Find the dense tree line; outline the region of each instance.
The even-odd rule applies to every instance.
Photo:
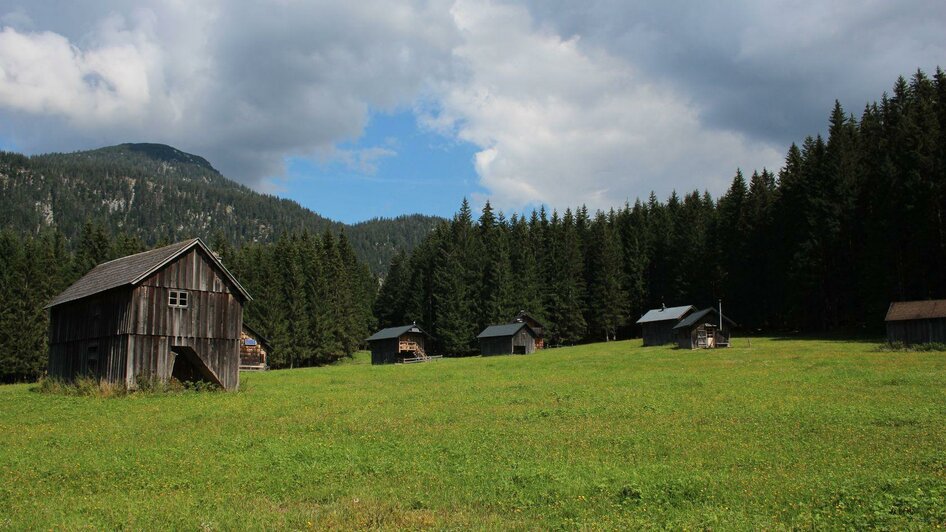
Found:
[[[397,249],[410,249],[439,222],[438,218],[423,215],[371,220],[350,226],[324,218],[293,201],[255,192],[222,176],[204,159],[163,145],[151,144],[125,144],[84,152],[28,156],[0,151],[0,228],[8,228],[24,234],[34,234],[47,229],[60,230],[70,242],[78,238],[84,222],[90,217],[113,234],[123,232],[137,237],[149,246],[161,241],[173,242],[196,236],[207,238],[221,231],[231,243],[274,242],[282,233],[307,231],[315,235],[330,230],[337,235],[345,231],[356,254],[375,274],[382,275]]]
[[[237,249],[232,249],[221,233],[212,240],[211,246],[221,255],[221,259],[255,298],[245,307],[244,319],[251,327],[268,339],[275,349],[268,360],[271,366],[277,368],[325,364],[350,355],[360,347],[375,323],[372,306],[378,287],[377,279],[357,257],[344,233],[337,237],[328,230],[320,238],[305,232],[298,234],[284,234],[272,244],[249,244]]]
[[[255,299],[245,306],[244,321],[269,340],[273,347],[269,363],[274,367],[294,367],[327,363],[352,353],[359,347],[374,322],[371,309],[377,288],[376,278],[356,256],[345,235],[336,236],[328,230],[319,238],[306,233],[284,234],[271,244],[256,243],[234,248],[221,230],[209,243]],[[102,225],[86,222],[76,241],[72,242],[59,232],[47,228],[36,235],[21,235],[9,229],[0,229],[0,382],[32,380],[43,374],[46,368],[48,315],[44,307],[53,297],[100,263],[146,250],[146,246],[140,238],[123,233],[112,235]],[[162,239],[154,247],[171,243]]]
[[[590,215],[585,208],[548,213],[543,209],[528,216],[495,214],[488,202],[476,221],[466,201],[452,221],[443,223],[411,253],[395,256],[374,308],[382,326],[416,321],[434,335],[440,349],[451,354],[467,354],[475,350],[475,334],[487,324],[506,321],[522,308],[546,323],[551,344],[566,344],[635,334],[634,321],[649,308],[676,304],[713,305],[719,297],[727,302],[725,311],[746,329],[820,331],[844,329],[878,333],[889,301],[946,297],[946,218],[946,76],[939,68],[932,79],[919,71],[908,81],[902,78],[880,102],[867,105],[858,119],[846,113],[837,102],[830,116],[827,138],[809,136],[800,146],[792,145],[778,175],[763,169],[747,179],[738,171],[726,193],[716,201],[707,193],[673,194],[663,203],[654,196],[619,209]]]

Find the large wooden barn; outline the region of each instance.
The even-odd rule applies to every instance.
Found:
[[[641,326],[644,346],[657,346],[675,342],[676,335],[673,329],[681,320],[696,309],[692,306],[669,307],[663,306],[658,309],[651,309],[635,322]]]
[[[891,302],[885,318],[888,342],[898,342],[908,345],[930,343],[946,343],[946,300],[919,301]]]
[[[698,349],[730,347],[731,328],[735,324],[727,316],[720,317],[720,313],[713,307],[690,313],[672,328],[676,336],[678,347],[685,349]]]
[[[481,355],[524,354],[530,354],[536,351],[536,334],[526,322],[516,322],[515,323],[489,326],[477,336],[480,347]]]
[[[544,348],[544,325],[524,310],[521,310],[511,322],[514,323],[523,322],[529,325],[535,335],[535,349],[539,350]]]
[[[86,376],[134,388],[139,378],[167,382],[172,376],[182,381],[205,380],[231,391],[239,386],[239,361],[243,305],[252,298],[200,239],[193,239],[100,264],[52,300],[47,307],[50,316],[48,373],[50,377],[71,381],[80,376]]]
[[[425,345],[427,333],[415,324],[382,329],[371,336],[367,340],[372,356],[372,364],[387,364],[399,362],[407,358],[423,358],[427,357]]]

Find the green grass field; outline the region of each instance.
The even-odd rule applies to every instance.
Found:
[[[450,359],[415,365],[372,367],[364,356],[333,367],[243,374],[243,392],[140,395],[114,398],[76,397],[37,393],[34,385],[0,386],[0,529],[153,528],[169,529],[318,528],[468,528],[511,529],[651,527],[746,529],[805,527],[926,529],[946,526],[946,352],[880,352],[870,343],[765,339],[738,339],[732,349],[696,352],[640,347],[639,340],[548,350],[530,356]]]

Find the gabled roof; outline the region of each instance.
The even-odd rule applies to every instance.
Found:
[[[653,309],[644,314],[636,323],[639,324],[671,320],[678,320],[688,312],[696,308],[691,305],[683,306],[665,308]]]
[[[366,341],[373,341],[398,338],[402,335],[409,332],[428,334],[415,324],[411,325],[407,325],[387,328],[378,331],[366,339]]]
[[[510,324],[494,325],[490,326],[483,330],[476,338],[485,338],[509,336],[515,335],[523,328],[527,328],[534,337],[536,334],[528,324],[524,322],[515,322]]]
[[[718,325],[719,319],[719,313],[715,308],[711,307],[693,313],[687,316],[676,325],[672,329],[682,329],[689,328],[703,321],[712,314],[713,318],[713,323]],[[733,321],[724,315],[723,314],[723,319],[732,326],[737,325]]]
[[[268,340],[251,327],[244,321],[242,325],[243,329],[248,333],[248,335],[256,340],[260,343],[268,350],[272,347]]]
[[[901,321],[923,319],[946,318],[946,300],[929,300],[925,301],[916,301],[892,302],[889,307],[884,321]]]
[[[195,247],[200,247],[214,264],[223,272],[247,301],[253,300],[249,294],[200,238],[195,238],[182,242],[109,261],[98,265],[48,303],[47,308],[83,298],[118,287],[137,284],[161,269],[180,256]]]
[[[533,321],[537,327],[543,327],[543,324],[533,316],[528,313],[524,310],[521,310],[511,322],[511,323],[515,323],[527,319]]]

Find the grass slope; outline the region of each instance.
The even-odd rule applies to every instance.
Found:
[[[549,350],[531,356],[457,359],[415,365],[371,367],[364,357],[337,367],[243,374],[244,392],[101,399],[38,394],[27,385],[0,386],[0,529],[43,528],[451,528],[600,528],[654,526],[741,529],[804,527],[852,527],[929,528],[946,525],[946,353],[879,352],[869,343],[753,339],[726,351],[686,352],[622,342]]]

